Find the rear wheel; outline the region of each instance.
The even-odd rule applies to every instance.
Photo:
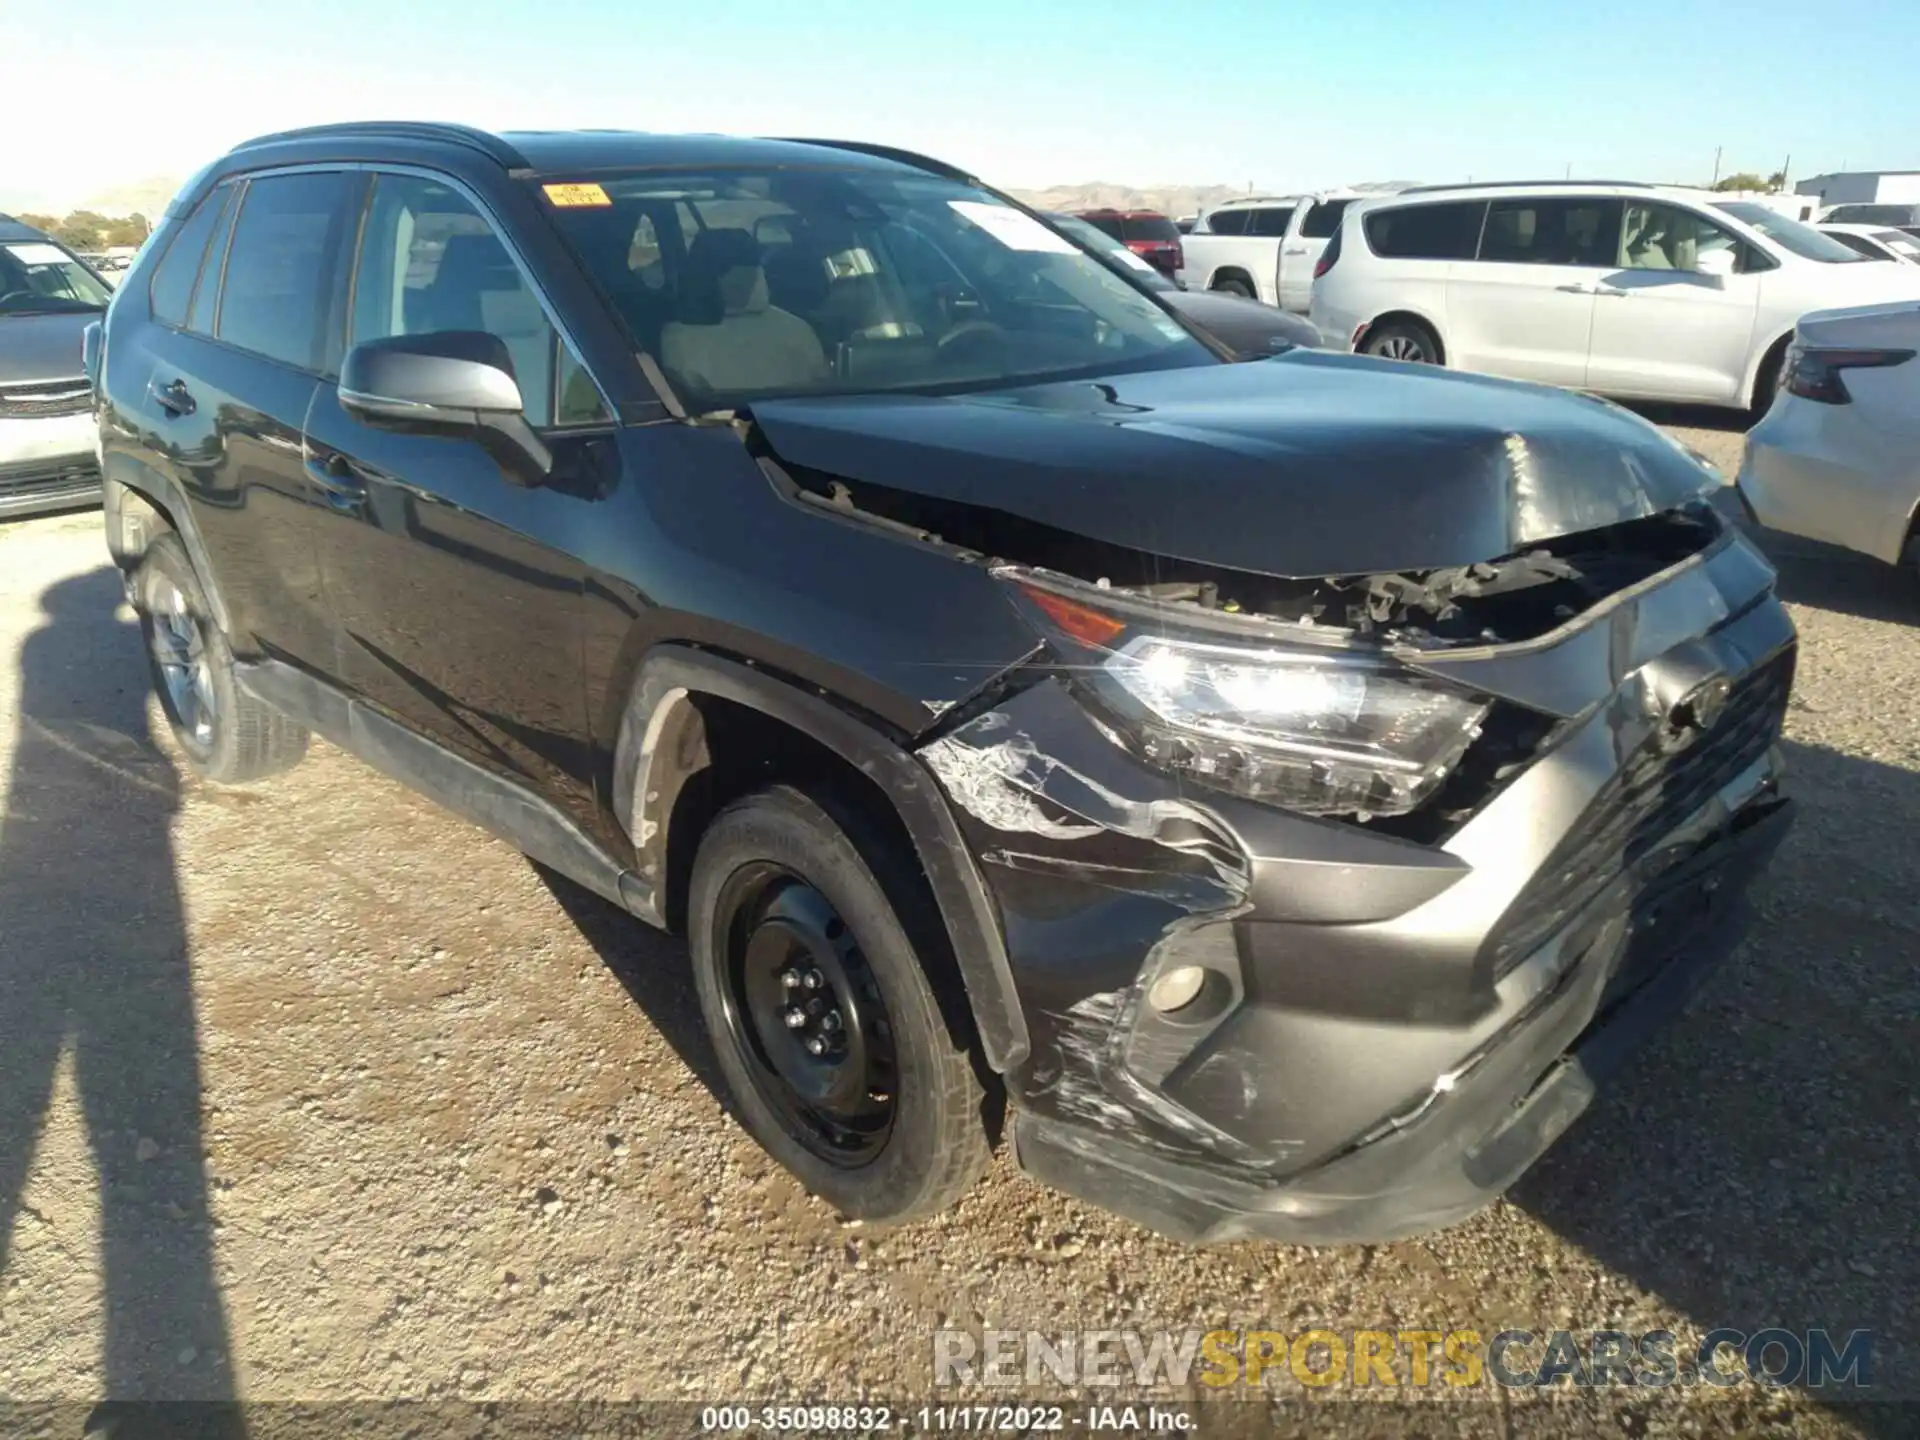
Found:
[[[1750,421],[1756,423],[1767,415],[1786,380],[1785,360],[1787,342],[1783,339],[1771,350],[1763,361],[1757,374],[1749,414]]]
[[[1409,320],[1393,320],[1376,325],[1369,330],[1361,347],[1361,353],[1378,357],[1418,364],[1442,364],[1441,351],[1437,338],[1425,325]]]
[[[239,783],[264,778],[291,768],[304,755],[309,737],[305,729],[241,691],[235,683],[231,650],[208,604],[203,587],[177,535],[157,537],[144,556],[129,588],[146,644],[154,690],[189,767],[202,778],[221,783]]]
[[[853,1218],[896,1223],[944,1209],[970,1188],[989,1160],[984,1089],[976,1073],[969,1035],[952,1034],[914,939],[941,923],[917,877],[848,810],[828,808],[797,789],[781,785],[737,801],[714,819],[694,860],[688,907],[690,948],[701,1009],[742,1121],[765,1150],[815,1192]]]
[[[1248,284],[1238,278],[1228,277],[1216,280],[1210,288],[1215,292],[1247,299],[1254,298],[1254,292]]]

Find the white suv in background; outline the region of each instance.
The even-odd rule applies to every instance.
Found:
[[[1920,297],[1920,270],[1870,262],[1836,240],[1760,204],[1685,189],[1618,183],[1543,183],[1422,188],[1351,205],[1313,281],[1311,316],[1332,343],[1363,353],[1590,389],[1611,396],[1763,408],[1770,402],[1796,321],[1809,311]]]
[[[1258,300],[1304,314],[1310,306],[1315,266],[1357,192],[1340,191],[1290,196],[1245,198],[1228,202],[1200,215],[1183,240],[1184,264],[1177,277],[1188,289],[1217,291]]]

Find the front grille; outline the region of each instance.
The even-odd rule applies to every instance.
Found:
[[[1646,745],[1603,787],[1573,831],[1560,844],[1497,924],[1486,945],[1496,978],[1508,972],[1716,793],[1765,755],[1781,731],[1796,658],[1791,647],[1744,676],[1734,686],[1714,727],[1684,750],[1671,754]]]
[[[89,455],[17,463],[0,467],[0,512],[42,502],[54,503],[67,498],[81,499],[96,494],[101,487],[101,475],[95,458]]]
[[[92,407],[91,383],[83,376],[55,380],[0,384],[0,418],[46,418],[85,413]]]

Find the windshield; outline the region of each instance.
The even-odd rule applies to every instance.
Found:
[[[111,292],[65,249],[49,241],[0,241],[0,316],[105,309]]]
[[[949,392],[1090,375],[1221,362],[1153,299],[1054,230],[976,188],[930,176],[866,170],[741,169],[715,173],[647,172],[580,185],[541,184],[537,191],[639,347],[654,358],[683,402],[702,412],[771,396],[916,390]]]
[[[1800,257],[1825,263],[1860,263],[1866,258],[1835,239],[1763,205],[1750,202],[1718,202],[1715,207],[1746,224],[1790,252]]]
[[[1055,226],[1097,254],[1123,267],[1143,285],[1155,290],[1172,290],[1177,288],[1148,262],[1142,259],[1127,246],[1088,221],[1075,216],[1051,215],[1050,219]]]

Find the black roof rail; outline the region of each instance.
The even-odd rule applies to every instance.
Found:
[[[528,162],[516,148],[497,136],[473,127],[451,123],[404,121],[365,121],[326,124],[270,133],[247,140],[233,148],[238,152],[278,143],[314,139],[384,138],[426,140],[463,146],[483,153],[509,169],[527,168]]]
[[[784,136],[772,138],[784,143],[804,144],[850,151],[892,161],[960,182],[973,182],[978,179],[973,173],[951,164],[907,149],[870,142]]]
[[[1665,188],[1649,182],[1625,179],[1537,179],[1533,180],[1508,180],[1419,185],[1392,192],[1380,192],[1384,196],[1401,196],[1439,191],[1472,190],[1513,187],[1548,186],[1559,188],[1604,187]]]

